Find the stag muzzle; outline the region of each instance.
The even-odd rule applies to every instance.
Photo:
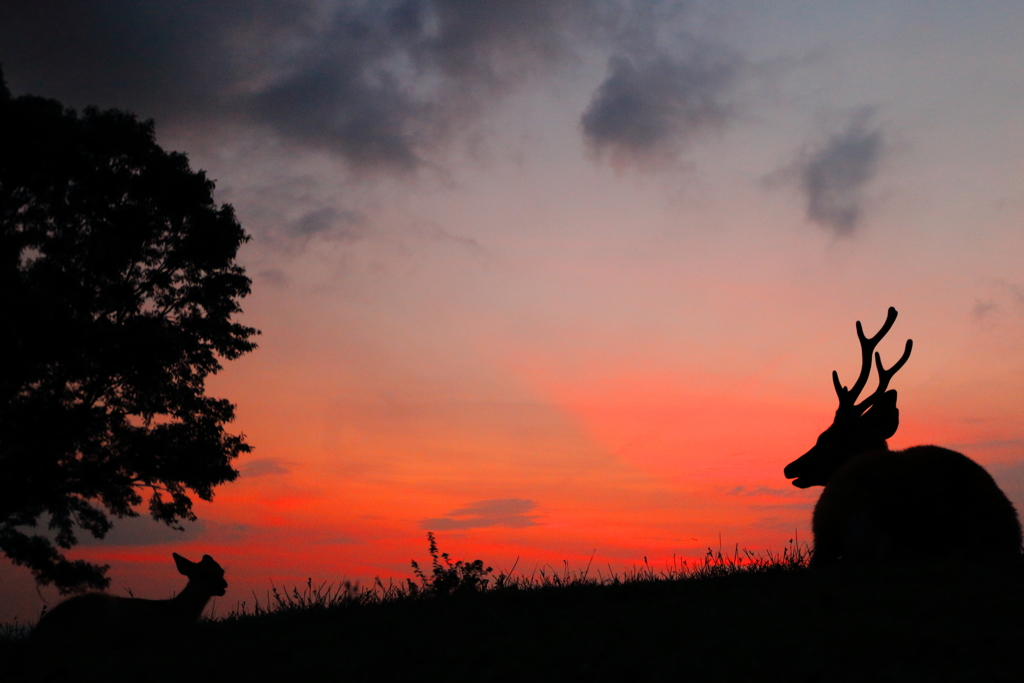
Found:
[[[808,471],[809,465],[815,454],[815,449],[812,449],[799,458],[787,465],[784,469],[784,474],[787,479],[793,479],[792,484],[799,488],[808,488],[818,484],[814,479],[811,472]]]

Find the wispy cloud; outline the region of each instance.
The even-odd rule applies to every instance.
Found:
[[[864,211],[864,188],[877,174],[881,160],[887,149],[884,133],[878,125],[872,123],[874,108],[864,107],[852,113],[846,126],[842,131],[828,135],[824,141],[810,147],[801,154],[796,162],[769,181],[794,179],[807,199],[807,216],[809,220],[840,235],[851,235],[862,220]]]
[[[997,306],[995,302],[991,300],[982,301],[978,299],[972,309],[972,316],[976,322],[983,322],[987,317],[997,309]]]
[[[1024,315],[1024,286],[999,278],[988,281],[988,291],[985,297],[977,299],[971,311],[973,319],[978,323],[985,323],[990,319],[1003,317],[1009,312]]]
[[[536,516],[529,514],[537,508],[536,502],[526,499],[496,499],[476,502],[448,513],[444,517],[424,519],[420,521],[420,527],[430,530],[449,530],[503,526],[511,528],[522,528],[538,524]]]

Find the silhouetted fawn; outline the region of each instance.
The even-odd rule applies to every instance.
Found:
[[[158,600],[118,597],[103,593],[91,593],[69,598],[43,617],[32,633],[32,641],[43,642],[51,640],[76,640],[87,638],[92,641],[109,639],[136,639],[162,633],[177,633],[198,621],[210,598],[224,595],[227,587],[223,569],[208,554],[197,564],[175,553],[173,555],[178,571],[189,579],[184,589],[173,599]]]

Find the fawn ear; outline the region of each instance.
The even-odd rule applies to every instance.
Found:
[[[874,437],[884,440],[891,438],[898,429],[899,421],[899,412],[896,406],[897,394],[896,390],[889,390],[876,399],[874,403],[861,418],[863,429]]]
[[[174,559],[178,570],[182,575],[189,576],[196,564],[176,553],[171,553]]]

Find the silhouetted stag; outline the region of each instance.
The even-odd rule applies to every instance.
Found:
[[[189,579],[184,589],[173,599],[155,600],[118,597],[103,593],[91,593],[69,598],[43,617],[32,633],[32,639],[37,642],[77,640],[137,639],[155,635],[178,633],[198,620],[211,597],[224,595],[227,587],[223,569],[208,554],[197,564],[175,553],[173,555],[178,571]]]
[[[785,467],[784,473],[798,487],[825,486],[813,512],[814,551],[811,566],[827,565],[841,558],[847,561],[867,561],[927,558],[1017,558],[1021,552],[1021,527],[1014,506],[982,467],[962,454],[937,446],[918,446],[899,451],[888,451],[886,440],[896,432],[899,422],[896,390],[886,390],[894,374],[908,361],[913,341],[908,339],[903,356],[887,370],[875,348],[897,318],[897,311],[890,306],[885,324],[874,337],[866,338],[860,322],[855,323],[862,353],[861,373],[851,390],[842,385],[836,372],[831,376],[840,402],[832,425],[819,436],[814,448]],[[879,380],[877,391],[859,403],[855,403],[869,378],[873,352]]]

